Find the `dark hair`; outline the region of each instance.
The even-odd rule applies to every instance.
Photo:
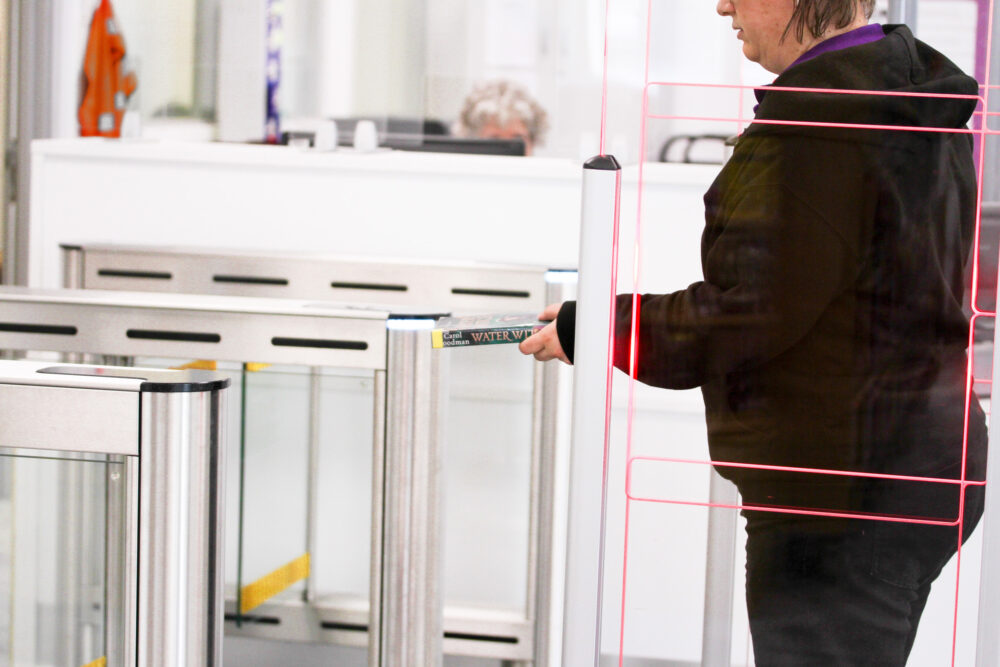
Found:
[[[820,37],[830,29],[839,29],[848,26],[855,18],[859,3],[866,18],[870,18],[874,10],[876,0],[798,0],[795,10],[782,38],[783,40],[793,29],[797,41],[802,42],[807,28],[814,39]]]

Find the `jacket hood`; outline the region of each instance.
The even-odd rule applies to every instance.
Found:
[[[755,120],[782,120],[963,129],[977,106],[977,99],[905,96],[905,94],[978,96],[979,84],[939,52],[915,38],[905,25],[884,26],[885,37],[874,42],[825,53],[785,70],[772,84],[761,89],[764,93]],[[853,90],[878,90],[904,94],[898,96],[831,93],[803,93],[767,90],[771,87],[814,88]],[[756,132],[768,132],[767,128],[789,127],[757,123],[750,128]],[[858,140],[858,133],[866,130],[839,128],[840,132],[850,132]]]

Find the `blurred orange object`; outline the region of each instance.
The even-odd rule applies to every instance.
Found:
[[[127,70],[123,71],[126,52],[124,39],[118,26],[109,0],[101,0],[100,5],[95,9],[91,23],[83,68],[84,87],[82,101],[78,111],[81,136],[119,137],[127,100],[137,88],[137,78],[134,72]]]

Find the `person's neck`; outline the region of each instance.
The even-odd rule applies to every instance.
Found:
[[[852,31],[868,25],[868,20],[862,16],[844,28],[828,30],[824,35],[817,39],[808,47],[802,53],[822,42],[832,38]]]
[[[813,37],[800,43],[800,47],[782,71],[790,66],[811,49],[823,42],[835,37],[868,25],[868,19],[862,16],[847,26],[837,29],[830,29],[818,37]]]

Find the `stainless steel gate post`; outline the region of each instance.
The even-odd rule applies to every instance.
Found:
[[[312,604],[316,603],[316,565],[319,561],[316,552],[318,537],[319,516],[318,507],[320,452],[320,418],[321,412],[322,374],[319,368],[309,368],[309,404],[307,477],[306,484],[306,532],[305,549],[309,559],[309,575],[306,579],[303,594],[303,601]]]
[[[139,488],[138,664],[142,667],[221,666],[223,619],[223,477],[225,388],[229,380],[219,380],[207,386],[146,382],[141,393],[141,430]]]
[[[107,580],[103,601],[104,648],[107,664],[143,667],[221,667],[222,611],[222,483],[224,403],[229,380],[218,373],[142,370],[21,361],[0,363],[0,447],[31,456],[34,449],[46,452],[44,457],[75,462],[89,460],[108,463],[105,576]],[[82,629],[89,623],[76,623],[75,628],[66,627],[75,645],[91,641]],[[86,593],[89,584],[75,576],[79,569],[69,574],[70,584]],[[90,571],[99,550],[84,548]],[[96,488],[100,480],[92,475],[78,479]],[[87,660],[99,648],[89,642]]]
[[[60,247],[63,263],[63,287],[74,289],[79,289],[84,287],[84,254],[82,246],[67,244],[61,244]]]
[[[557,602],[553,595],[553,577],[559,568],[554,561],[556,550],[556,494],[558,470],[558,432],[559,382],[560,368],[557,363],[535,363],[533,394],[532,437],[531,524],[529,532],[528,616],[534,623],[533,667],[548,667],[551,663],[552,642],[559,643],[558,634],[553,624]],[[546,277],[546,303],[558,303],[575,296],[576,271],[550,271]]]
[[[372,611],[380,615],[378,644],[370,659],[372,663],[387,667],[432,667],[442,664],[443,620],[442,584],[441,475],[444,390],[442,379],[447,356],[431,348],[430,319],[389,319],[388,328],[385,446],[383,495],[381,589],[378,599],[372,599]]]
[[[612,255],[616,242],[622,169],[613,156],[597,156],[584,165],[579,274],[579,292],[576,320],[572,443],[562,665],[580,667],[599,664],[608,481],[608,426],[604,409],[611,376],[609,334],[614,315],[615,269],[618,259]]]

